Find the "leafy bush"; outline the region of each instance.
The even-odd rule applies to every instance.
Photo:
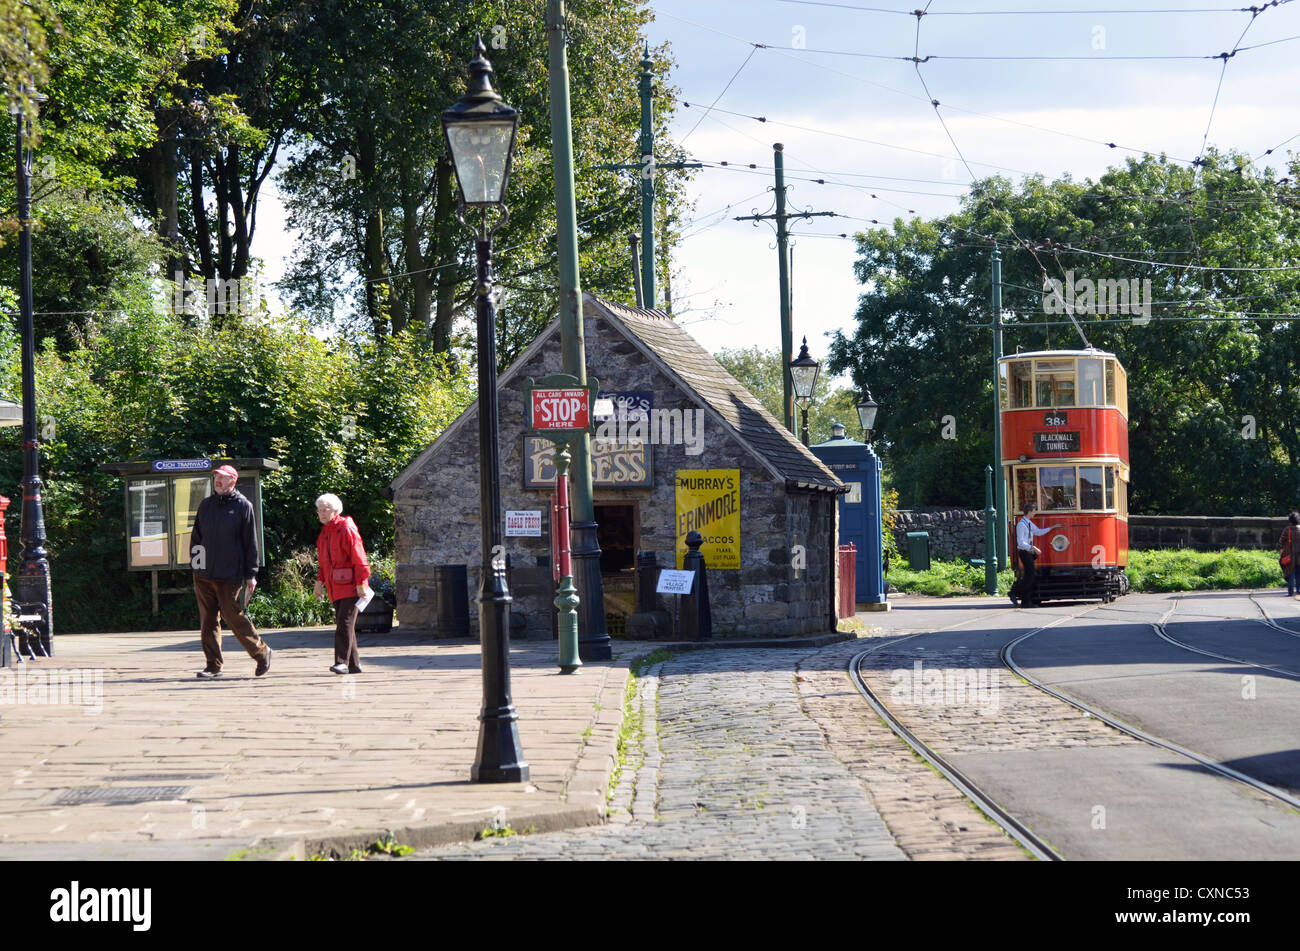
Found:
[[[1180,550],[1132,551],[1127,572],[1134,590],[1157,592],[1262,588],[1285,585],[1275,551],[1229,549],[1216,552],[1199,552],[1180,548]]]
[[[1217,552],[1201,552],[1181,550],[1131,551],[1127,572],[1132,590],[1143,592],[1161,592],[1266,588],[1285,584],[1274,551],[1229,549]],[[902,591],[939,597],[984,593],[984,569],[962,561],[948,562],[932,561],[931,570],[924,572],[912,571],[900,565],[893,566],[887,575],[891,586]],[[1006,596],[1014,579],[1014,572],[1009,568],[998,574],[998,593]]]
[[[888,576],[889,583],[893,588],[903,591],[934,596],[948,596],[978,594],[984,593],[985,571],[983,566],[973,566],[965,561],[932,561],[930,571],[914,571],[897,562],[891,566]],[[1009,568],[998,573],[998,590],[1000,594],[1006,594],[1014,580],[1014,573]]]
[[[149,574],[127,572],[122,480],[99,470],[103,463],[156,458],[261,457],[278,458],[282,468],[262,480],[267,572],[250,610],[257,624],[290,625],[328,621],[329,604],[312,600],[310,580],[304,590],[282,566],[307,547],[314,564],[314,544],[320,529],[313,502],[323,491],[335,492],[355,519],[371,556],[392,551],[394,524],[391,504],[381,490],[447,426],[472,399],[469,377],[432,353],[429,341],[403,333],[363,344],[321,340],[296,321],[233,322],[226,327],[194,322],[160,309],[147,298],[131,301],[131,315],[88,326],[84,346],[60,354],[49,337],[37,358],[37,406],[43,427],[41,463],[56,632],[197,628],[197,614],[190,597],[167,597],[161,617],[152,617]],[[21,500],[21,429],[0,429],[0,492]],[[16,399],[21,395],[19,342],[11,324],[0,320],[0,394]],[[17,563],[21,503],[16,501],[6,513],[5,525]],[[188,572],[168,574],[163,586],[188,586]]]

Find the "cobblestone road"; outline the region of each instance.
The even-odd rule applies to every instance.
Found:
[[[657,665],[640,682],[644,745],[633,745],[612,805],[610,823],[602,827],[541,835],[513,836],[424,851],[413,859],[591,859],[622,858],[683,859],[905,859],[862,786],[830,751],[818,725],[802,712],[793,670],[806,653],[795,650],[730,649],[686,652]]]

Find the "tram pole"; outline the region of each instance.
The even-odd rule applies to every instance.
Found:
[[[986,498],[985,517],[986,529],[985,552],[985,582],[986,594],[997,595],[997,576],[999,568],[996,563],[996,557],[997,513],[994,507],[994,475],[992,466],[986,465]]]
[[[997,527],[995,538],[997,568],[1004,571],[1007,566],[1008,546],[1006,524],[1008,515],[1006,485],[1002,463],[1002,440],[1000,420],[1000,382],[998,362],[1002,356],[1001,289],[1001,256],[996,244],[992,253],[992,300],[994,395],[994,452],[993,469],[995,476],[996,498],[994,516]]]

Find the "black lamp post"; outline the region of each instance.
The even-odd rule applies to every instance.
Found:
[[[790,373],[796,400],[801,407],[802,435],[803,444],[807,446],[810,442],[808,428],[808,408],[813,396],[820,367],[820,363],[809,356],[806,338],[804,336],[799,356],[790,362]]]
[[[16,144],[17,162],[17,199],[19,219],[20,297],[22,355],[23,459],[21,541],[22,549],[20,566],[13,585],[14,599],[28,611],[34,611],[42,616],[39,632],[40,647],[47,656],[52,656],[52,602],[49,563],[44,544],[46,540],[41,496],[42,482],[39,472],[39,448],[35,399],[30,180],[32,171],[33,155],[25,140],[31,136],[30,121],[19,104],[12,109],[17,118]],[[29,92],[31,99],[38,104],[48,97]]]
[[[865,432],[865,441],[870,442],[870,434],[873,428],[879,406],[872,398],[869,388],[865,388],[865,397],[856,404],[861,426]]]
[[[483,688],[478,749],[470,778],[477,782],[521,782],[529,779],[530,769],[523,756],[517,729],[517,713],[511,696],[509,654],[509,612],[512,599],[507,584],[502,525],[495,334],[495,306],[492,299],[491,236],[509,218],[504,199],[519,116],[491,87],[492,69],[480,38],[469,66],[468,93],[441,115],[460,190],[459,220],[474,232],[477,261],[476,287],[480,469],[480,506],[482,562],[478,595]],[[482,212],[477,225],[465,221],[466,207]],[[489,228],[490,210],[498,209],[500,218]]]

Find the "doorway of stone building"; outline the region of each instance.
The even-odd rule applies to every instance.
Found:
[[[635,558],[639,545],[639,506],[635,503],[605,503],[595,502],[594,509],[598,525],[597,537],[601,552],[600,558],[604,592],[604,607],[608,634],[623,637],[626,632],[626,620],[635,610]]]

